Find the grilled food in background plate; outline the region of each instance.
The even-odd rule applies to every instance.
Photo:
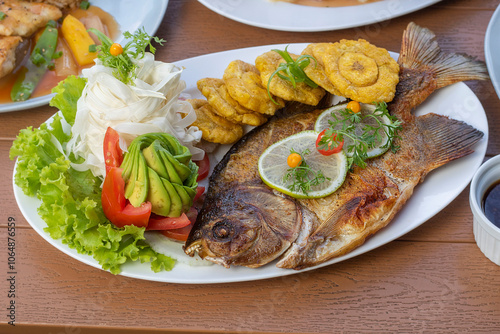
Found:
[[[312,129],[321,110],[313,111],[311,106],[297,105],[288,106],[274,116],[266,124],[251,131],[233,146],[213,171],[204,205],[185,244],[185,252],[193,257],[197,253],[203,258],[227,267],[234,265],[256,268],[278,259],[277,267],[299,269],[316,265],[349,252],[363,243],[365,239],[388,224],[411,196],[415,187],[433,170],[451,161],[472,153],[474,146],[483,136],[481,132],[462,122],[432,113],[417,117],[411,112],[435,90],[460,81],[469,80],[484,80],[488,78],[486,68],[483,63],[462,55],[442,53],[435,39],[435,35],[429,30],[410,23],[403,35],[402,48],[398,62],[400,82],[397,86],[394,99],[388,105],[389,112],[403,123],[396,144],[401,147],[398,152],[388,152],[382,156],[368,161],[366,169],[355,167],[338,191],[322,199],[295,199],[271,189],[262,182],[257,167],[258,160],[263,151],[274,142],[304,130]]]

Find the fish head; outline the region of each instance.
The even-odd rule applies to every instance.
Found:
[[[205,259],[228,267],[232,265],[241,265],[249,267],[258,267],[272,261],[284,252],[297,237],[301,222],[301,213],[294,200],[280,194],[276,194],[268,188],[263,187],[240,187],[223,196],[232,196],[232,201],[224,201],[222,197],[211,202],[208,197],[185,244],[185,252],[192,256],[196,253]]]

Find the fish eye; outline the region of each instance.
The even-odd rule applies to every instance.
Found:
[[[213,236],[217,239],[222,240],[224,240],[232,236],[234,230],[232,225],[229,221],[225,220],[215,223],[212,229]]]

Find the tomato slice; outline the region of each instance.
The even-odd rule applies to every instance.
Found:
[[[150,216],[148,225],[146,229],[149,230],[159,230],[178,229],[182,228],[190,224],[191,222],[186,214],[182,213],[181,217],[166,217],[160,216],[153,214]]]
[[[198,161],[193,161],[198,165],[199,169],[198,172],[198,176],[197,181],[200,181],[207,177],[209,172],[210,167],[210,163],[209,158],[207,153],[206,152],[203,159]]]
[[[190,223],[190,224],[182,228],[177,229],[165,230],[161,231],[160,233],[169,238],[174,239],[180,241],[186,241],[193,226],[193,223]]]
[[[188,217],[190,222],[189,225],[187,225],[181,228],[176,229],[172,229],[160,231],[163,235],[169,238],[180,241],[186,241],[192,228],[193,228],[198,212],[195,208],[192,207],[189,211],[186,216]]]
[[[201,186],[198,186],[196,192],[195,196],[193,200],[193,201],[195,204],[197,200],[202,196],[205,191],[205,187]]]
[[[329,144],[329,148],[325,150],[326,149],[319,149],[319,143],[323,137],[326,131],[326,129],[325,128],[318,136],[316,142],[316,147],[319,153],[326,156],[332,155],[341,151],[344,143],[344,141],[338,142],[337,141],[338,145],[337,146],[332,148],[330,142]],[[336,141],[336,134],[334,134],[333,137],[333,141]]]
[[[104,180],[101,198],[102,205],[104,213],[109,220],[117,227],[122,227],[128,225],[135,225],[141,227],[147,227],[151,213],[151,202],[146,202],[136,208],[126,201],[124,194],[125,183],[121,175],[122,173],[122,169],[115,167],[111,167]]]
[[[123,160],[123,153],[119,145],[119,134],[115,130],[110,127],[108,127],[104,138],[103,147],[104,159],[105,157],[106,172],[108,173],[112,167],[120,167]]]

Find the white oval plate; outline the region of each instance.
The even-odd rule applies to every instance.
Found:
[[[126,31],[133,32],[140,28],[144,27],[145,31],[151,36],[155,34],[162,21],[168,4],[168,0],[123,0],[119,1],[99,0],[92,0],[91,4],[98,7],[111,14],[120,26],[120,34],[116,41],[121,42],[124,38],[121,33]],[[48,104],[54,94],[48,94],[48,95],[37,97],[20,102],[0,103],[0,113],[28,109]]]
[[[488,69],[492,83],[500,99],[500,96],[500,28],[500,5],[499,5],[492,16],[487,29],[485,36],[485,58]]]
[[[244,24],[275,30],[304,32],[327,31],[357,27],[387,20],[413,12],[436,3],[441,0],[388,0],[360,5],[344,7],[315,7],[298,5],[280,1],[262,0],[197,0],[211,10],[221,15]]]
[[[437,91],[417,109],[417,115],[433,112],[442,114],[464,121],[484,132],[484,137],[477,145],[473,154],[448,164],[429,174],[423,183],[417,186],[412,197],[389,225],[367,240],[363,245],[346,255],[333,259],[315,267],[303,270],[310,270],[337,263],[367,252],[398,238],[419,226],[439,212],[458,196],[469,183],[474,173],[482,162],[485,155],[488,139],[488,125],[484,109],[474,93],[464,83],[458,83]],[[183,263],[177,263],[171,272],[152,273],[149,264],[128,263],[123,266],[121,275],[147,280],[177,283],[195,283],[199,284],[247,281],[290,275],[301,271],[276,268],[273,263],[257,269],[234,267],[227,269],[219,265],[205,266],[190,266]],[[196,86],[197,80],[206,77],[221,78],[224,70],[230,61],[237,59],[252,63],[257,56],[274,48],[284,49],[286,45],[263,46],[216,53],[197,57],[177,62],[176,65],[185,67],[182,77],[187,85],[185,92],[193,98],[203,98]],[[41,204],[36,198],[28,197],[14,183],[14,193],[21,211],[35,231],[51,244],[63,252],[80,261],[97,268],[102,268],[91,256],[79,254],[58,240],[54,240],[42,229],[47,226],[37,213],[37,207]],[[214,160],[220,161],[229,146],[222,146],[211,158],[211,171],[215,165]],[[290,44],[288,51],[299,53],[305,48],[307,44]],[[397,54],[391,53],[392,57],[397,58]]]

